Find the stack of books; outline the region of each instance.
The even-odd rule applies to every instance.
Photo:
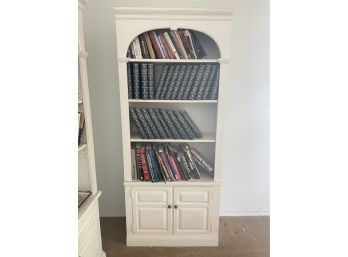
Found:
[[[155,144],[136,144],[131,146],[132,178],[136,180],[150,181],[154,182],[181,181],[192,179],[200,179],[200,171],[203,171],[214,177],[214,168],[196,149],[186,144],[169,145]]]
[[[152,31],[146,32],[138,36],[132,41],[130,45],[127,53],[127,57],[137,59],[201,59],[206,56],[206,52],[203,47],[200,41],[199,41],[195,32],[185,29],[180,30],[162,30]]]
[[[159,108],[138,108],[131,107],[129,110],[130,116],[134,123],[139,133],[141,138],[148,139],[193,139],[202,137],[202,133],[198,127],[191,118],[186,111],[172,110],[165,109]]]
[[[129,62],[127,65],[128,87],[128,99],[154,99],[177,100],[214,100],[218,98],[219,72],[219,64],[189,64],[185,63],[179,64],[163,64],[158,80],[158,84],[155,84],[154,73],[154,63],[145,63]]]

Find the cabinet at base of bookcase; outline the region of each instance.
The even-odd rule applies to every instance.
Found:
[[[132,246],[195,246],[202,245],[218,246],[218,213],[219,205],[218,196],[220,188],[218,184],[202,185],[163,185],[162,183],[156,184],[149,183],[139,185],[139,181],[132,184],[125,184],[127,217],[127,245]]]

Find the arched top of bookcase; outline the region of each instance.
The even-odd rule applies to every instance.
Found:
[[[137,38],[139,39],[140,49],[142,53],[145,52],[141,48],[145,46],[148,50],[148,44],[150,43],[155,52],[156,59],[162,59],[158,58],[155,47],[156,42],[152,42],[155,40],[160,40],[159,38],[163,36],[163,34],[167,32],[169,37],[172,42],[175,49],[179,54],[180,49],[177,49],[183,42],[185,51],[188,55],[188,50],[193,44],[195,48],[195,54],[198,55],[197,58],[187,58],[190,59],[216,59],[221,58],[221,55],[219,47],[217,43],[213,38],[213,37],[204,32],[189,28],[179,28],[176,30],[172,30],[168,28],[158,28],[149,30],[143,32],[134,37],[129,44],[127,50],[125,54],[127,58],[133,58],[130,55],[133,43]],[[146,42],[146,34],[148,35],[151,42]],[[179,37],[179,41],[175,36],[176,33]],[[184,36],[186,30],[190,33],[186,33],[186,37]],[[164,44],[168,46],[167,41],[166,40]],[[145,58],[143,55],[143,59],[152,59],[150,58]],[[204,53],[199,55],[197,52]],[[191,35],[192,41],[189,40]],[[157,39],[153,36],[156,35]],[[151,33],[152,37],[149,37]],[[184,45],[188,43],[188,46]],[[182,59],[187,59],[185,58],[179,58]],[[176,42],[173,41],[176,40]]]

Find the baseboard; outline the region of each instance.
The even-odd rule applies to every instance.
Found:
[[[180,235],[176,236],[170,235],[172,236],[166,236],[127,236],[127,246],[154,246],[177,247],[183,247],[214,246],[218,246],[218,235],[202,236],[184,236]]]
[[[100,212],[100,217],[125,217],[125,215],[126,217],[125,212]]]
[[[237,212],[231,211],[233,212],[220,212],[219,216],[221,217],[222,216],[233,216],[237,217],[242,216],[270,216],[270,212]]]
[[[234,211],[230,212],[220,212],[219,216],[237,216],[235,217],[242,216],[270,216],[270,213],[268,212],[237,212]],[[124,217],[126,216],[124,212],[100,212],[100,217]]]

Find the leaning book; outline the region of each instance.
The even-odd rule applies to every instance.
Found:
[[[91,194],[91,192],[89,191],[78,191],[78,207],[80,207],[87,199]]]

